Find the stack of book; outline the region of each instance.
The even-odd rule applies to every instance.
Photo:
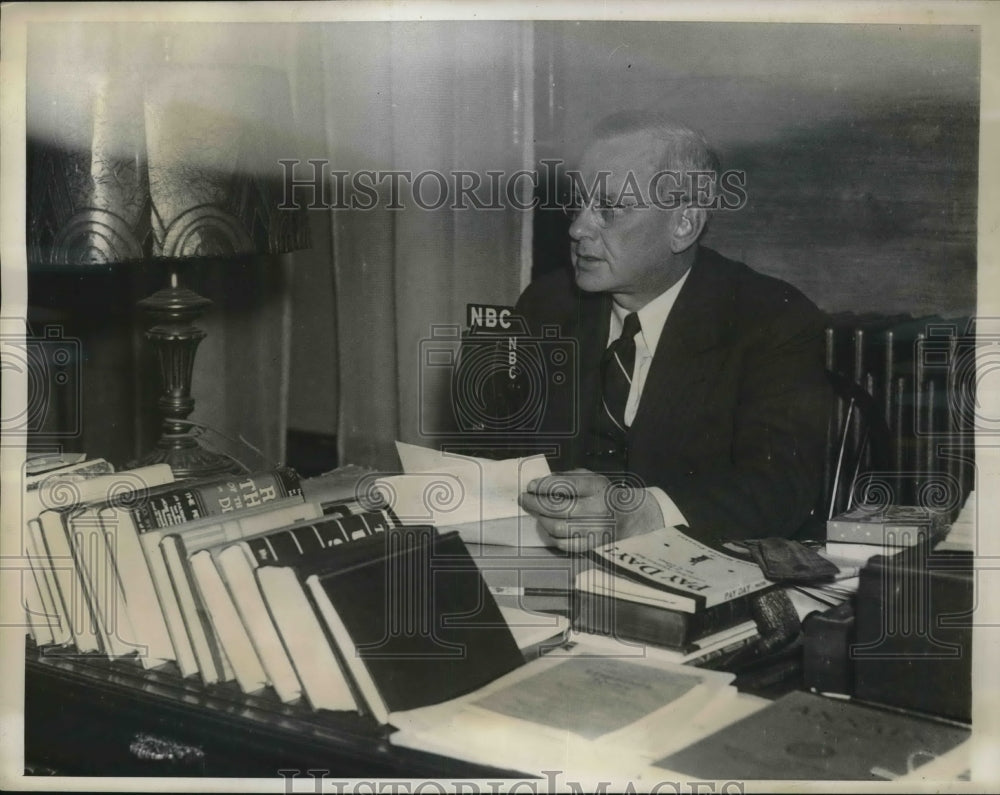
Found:
[[[27,632],[38,645],[66,644],[71,638],[65,618],[53,602],[48,580],[43,578],[41,563],[45,554],[35,545],[39,539],[35,531],[39,512],[48,507],[55,507],[74,499],[77,493],[75,484],[94,476],[114,473],[114,467],[104,459],[87,460],[84,454],[30,457],[25,466],[25,491],[22,504],[22,558],[29,562],[29,569],[21,573],[21,591]]]
[[[166,464],[115,473],[108,466],[85,479],[70,472],[53,472],[25,497],[25,536],[33,588],[25,588],[30,633],[39,647],[56,646],[115,659],[134,659],[146,667],[175,666],[183,677],[198,676],[207,685],[235,682],[247,694],[269,686],[284,703],[301,701],[314,709],[349,710],[371,715],[384,724],[393,713],[452,698],[479,687],[525,662],[506,620],[456,532],[440,534],[430,526],[404,527],[387,506],[355,497],[364,470],[353,468],[305,481],[289,468],[197,481],[176,482]]]
[[[757,564],[738,555],[738,549],[704,543],[675,527],[669,527],[594,549],[589,553],[595,566],[578,574],[575,580],[574,627],[579,630],[686,652],[708,651],[709,641],[726,640],[730,646],[752,642],[758,636],[751,612],[751,595],[772,586]]]
[[[943,514],[922,506],[891,505],[882,507],[858,506],[827,521],[826,554],[837,564],[862,566],[875,555],[891,555],[921,543],[932,543],[946,534],[948,527]]]

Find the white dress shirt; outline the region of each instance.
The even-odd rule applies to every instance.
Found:
[[[631,426],[636,415],[651,363],[666,321],[689,274],[689,269],[673,286],[637,311],[641,331],[635,336],[636,352],[632,380],[624,417],[627,426]],[[656,499],[663,514],[665,527],[687,523],[685,517],[670,497],[660,487],[651,487],[646,490]],[[608,346],[621,335],[625,319],[630,312],[613,301],[608,342]]]

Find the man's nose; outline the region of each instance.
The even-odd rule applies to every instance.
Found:
[[[569,230],[570,237],[574,240],[579,240],[585,237],[594,237],[597,229],[596,218],[592,206],[588,204],[581,209],[576,215],[571,224]]]

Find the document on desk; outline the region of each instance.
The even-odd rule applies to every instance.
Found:
[[[496,460],[445,453],[413,445],[396,442],[404,474],[379,478],[374,484],[404,524],[432,524],[438,527],[457,530],[464,542],[519,547],[535,547],[551,545],[551,540],[532,517],[520,508],[518,498],[531,480],[551,473],[545,456]]]
[[[649,648],[641,655],[600,646],[591,648],[584,641],[569,649],[559,649],[506,675],[475,692],[443,704],[393,715],[392,723],[401,731],[391,737],[392,743],[427,749],[476,762],[536,773],[558,760],[576,768],[637,769],[649,764],[664,743],[664,736],[694,722],[697,716],[722,700],[735,697],[731,674],[694,668],[665,661]]]
[[[657,761],[655,765],[674,774],[692,777],[708,776],[715,779],[848,780],[886,781],[906,775],[965,742],[970,737],[970,729],[907,714],[800,692],[793,692],[773,702],[765,708]]]

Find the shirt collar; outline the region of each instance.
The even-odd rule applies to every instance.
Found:
[[[640,335],[650,355],[655,353],[665,323],[679,294],[691,271],[689,268],[675,284],[637,311],[641,327]],[[620,335],[624,324],[624,320],[630,312],[612,301],[612,312],[609,342],[617,339]]]

